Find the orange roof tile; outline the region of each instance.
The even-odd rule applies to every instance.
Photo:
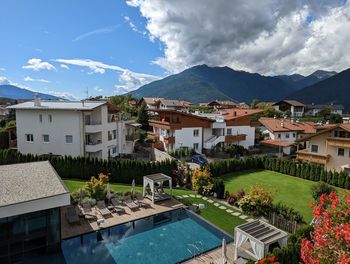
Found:
[[[269,130],[273,132],[280,132],[297,131],[302,132],[308,134],[312,134],[317,132],[316,128],[317,124],[310,122],[292,122],[291,120],[285,119],[269,118],[263,117],[259,119],[259,122]]]
[[[225,120],[231,120],[233,119],[256,114],[263,112],[262,110],[258,109],[222,109],[222,110],[214,112],[214,113],[223,115]]]
[[[280,140],[266,139],[268,140],[264,140],[260,141],[260,144],[271,146],[273,146],[288,147],[294,145],[295,143],[288,141],[284,140]]]

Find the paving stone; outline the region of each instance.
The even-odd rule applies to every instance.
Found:
[[[177,196],[178,199],[182,199],[182,196]]]
[[[240,216],[242,214],[238,212],[234,212],[234,213],[231,214],[235,216]]]
[[[184,198],[188,198],[190,196],[186,195],[181,196]]]
[[[221,205],[218,203],[214,203],[214,206],[219,207]]]
[[[206,197],[202,197],[203,200],[208,200],[208,198]]]
[[[209,199],[207,201],[210,203],[214,203],[214,201]]]
[[[225,210],[228,209],[224,206],[220,206],[219,209]]]
[[[245,219],[249,217],[245,215],[244,215],[242,215],[238,216],[242,219]]]
[[[227,209],[226,212],[231,213],[233,213],[233,210]]]
[[[207,198],[202,196],[203,195],[196,195],[196,198],[204,198],[202,199]]]
[[[192,194],[188,195],[193,198],[197,197],[196,196]]]
[[[251,218],[249,218],[248,217],[247,222],[251,222],[255,220]]]

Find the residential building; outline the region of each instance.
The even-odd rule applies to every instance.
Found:
[[[202,106],[215,109],[224,109],[237,108],[238,106],[238,104],[232,101],[227,101],[229,100],[223,101],[216,100],[206,103],[201,103],[200,106]]]
[[[8,108],[7,110],[8,105],[0,105],[0,119],[1,119],[7,116],[9,112]]]
[[[291,116],[294,117],[300,117],[304,115],[305,109],[305,105],[302,103],[298,101],[294,100],[283,100],[278,102],[277,102],[272,105],[275,109],[284,112],[290,112]]]
[[[230,144],[236,144],[241,145],[247,148],[254,145],[255,137],[255,127],[251,126],[252,116],[262,111],[260,110],[227,109],[210,114],[204,113],[188,113],[172,110],[158,110],[158,120],[150,120],[149,123],[153,128],[152,134],[156,140],[156,146],[167,151],[182,148],[193,148],[196,152],[201,153],[209,151]]]
[[[120,154],[132,154],[135,141],[135,137],[129,137],[135,134],[136,129],[132,122],[123,120],[119,111],[106,101],[83,101],[79,102],[65,101],[41,101],[37,97],[34,102],[32,101],[8,107],[16,110],[17,144],[17,148],[21,153],[65,155],[76,156],[86,156],[106,159],[114,157]]]
[[[323,109],[329,109],[332,114],[337,114],[342,115],[343,113],[344,108],[343,105],[338,105],[332,104],[326,105],[316,104],[312,104],[310,105],[306,105],[306,114],[308,115],[317,116],[319,112]]]
[[[273,148],[278,148],[281,153],[288,155],[292,154],[296,149],[297,141],[303,138],[317,133],[318,132],[329,128],[329,125],[324,125],[318,124],[311,122],[299,122],[292,119],[282,119],[262,117],[263,118],[258,119],[262,126],[261,128],[264,139],[259,143]]]
[[[27,163],[0,166],[0,255],[0,263],[15,263],[20,262],[28,256],[33,256],[56,252],[60,250],[61,235],[61,220],[60,207],[66,206],[70,204],[70,194],[64,184],[55,170],[48,161],[43,161],[39,162]]]
[[[350,124],[339,124],[304,138],[300,142],[306,142],[306,149],[301,150],[297,151],[297,159],[303,161],[319,164],[323,164],[327,170],[333,170],[338,171],[345,170],[350,173]]]
[[[177,110],[185,110],[186,108],[186,107],[183,103],[183,101],[178,100],[164,99],[160,99],[159,108],[160,109]]]
[[[159,109],[160,100],[165,98],[159,98],[147,97],[143,97],[140,103],[144,103],[143,102],[146,104],[146,108],[149,109]]]

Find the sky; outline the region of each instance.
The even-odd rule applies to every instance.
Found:
[[[136,89],[142,85],[178,72],[195,65],[204,64],[211,66],[228,66],[236,70],[243,70],[268,75],[300,73],[307,76],[317,69],[341,71],[350,67],[350,3],[345,0],[270,0],[259,1],[253,0],[175,0],[102,0],[62,0],[58,1],[36,0],[0,0],[0,31],[1,35],[0,48],[0,84],[13,84],[35,91],[79,99],[89,96],[122,94]]]

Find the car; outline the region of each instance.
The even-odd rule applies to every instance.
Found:
[[[197,164],[202,165],[207,164],[208,162],[202,155],[198,154],[194,154],[191,159],[192,161],[193,162]]]

